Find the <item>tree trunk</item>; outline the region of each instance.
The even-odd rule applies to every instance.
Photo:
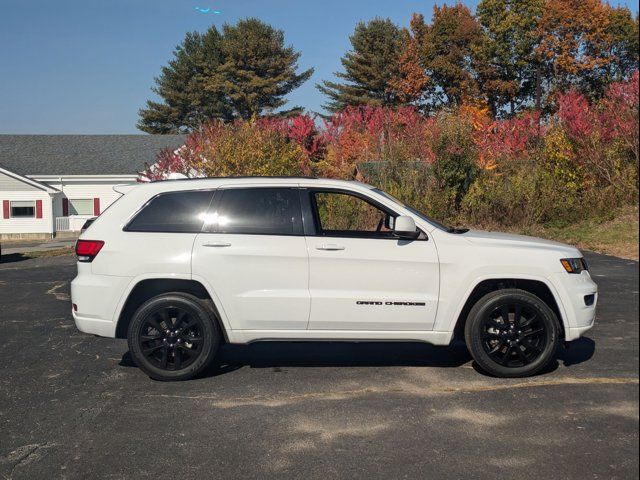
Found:
[[[536,69],[536,79],[535,102],[535,107],[537,111],[541,110],[542,93],[541,76],[541,65],[542,64],[538,63]]]

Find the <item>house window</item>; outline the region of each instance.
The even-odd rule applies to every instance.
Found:
[[[69,199],[69,214],[74,215],[94,215],[94,199]]]
[[[36,201],[10,201],[10,216],[13,218],[35,218],[36,212]]]

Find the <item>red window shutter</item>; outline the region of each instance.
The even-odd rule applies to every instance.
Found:
[[[5,219],[9,219],[10,217],[10,203],[8,200],[4,200],[3,203],[3,218]]]
[[[94,198],[94,215],[96,216],[100,215],[100,198]]]
[[[43,218],[42,200],[36,200],[36,218],[39,219]]]
[[[69,202],[68,198],[62,198],[62,208],[64,218],[69,216]]]

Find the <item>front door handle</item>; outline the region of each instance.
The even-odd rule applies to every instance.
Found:
[[[211,242],[209,243],[205,243],[201,245],[204,247],[215,247],[219,248],[223,247],[227,247],[231,246],[231,243],[225,242]]]
[[[318,250],[331,251],[336,251],[345,250],[345,247],[340,245],[334,244],[325,244],[316,246],[317,251]]]

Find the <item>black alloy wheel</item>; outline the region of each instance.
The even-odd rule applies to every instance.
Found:
[[[157,310],[150,312],[142,322],[141,329],[137,337],[141,353],[159,369],[176,371],[187,367],[193,363],[202,352],[203,338],[203,329],[202,320],[196,315],[191,315],[189,311],[177,306],[160,306]]]
[[[155,380],[184,380],[194,377],[210,364],[217,351],[221,336],[212,309],[207,306],[206,302],[186,293],[168,293],[151,298],[139,307],[131,320],[128,331],[129,350],[137,366]]]
[[[560,326],[556,314],[543,300],[529,292],[517,289],[504,289],[492,292],[481,298],[472,308],[467,318],[465,329],[465,341],[472,356],[481,370],[498,377],[523,377],[533,375],[540,372],[554,360],[560,341]]]
[[[545,325],[540,316],[526,303],[513,302],[502,304],[486,315],[482,324],[482,344],[487,354],[497,363],[506,367],[521,367],[531,364],[543,353],[547,337]]]

